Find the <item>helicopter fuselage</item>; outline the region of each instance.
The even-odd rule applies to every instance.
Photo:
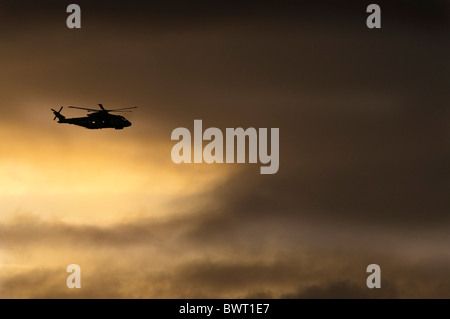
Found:
[[[70,118],[58,118],[58,123],[63,123],[75,125],[84,127],[88,129],[100,129],[107,128],[122,129],[131,126],[131,124],[125,117],[117,115],[112,115],[110,114],[106,115],[90,114],[86,117]]]
[[[51,109],[55,115],[54,120],[58,117],[58,123],[63,123],[75,125],[87,128],[88,129],[100,129],[107,128],[122,129],[132,125],[124,116],[110,114],[110,112],[131,112],[128,110],[138,108],[136,107],[129,107],[120,109],[108,110],[103,107],[102,104],[99,104],[100,110],[96,110],[91,108],[68,106],[71,108],[86,110],[93,113],[87,115],[86,117],[68,118],[61,114],[63,108],[62,105],[59,111]]]

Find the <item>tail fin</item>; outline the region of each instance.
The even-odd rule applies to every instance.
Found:
[[[60,113],[63,108],[62,106],[59,111],[57,111],[53,109],[51,109],[53,112],[55,116],[53,120],[55,120],[57,117],[59,121],[57,122],[60,122],[64,120],[65,120],[65,116],[61,115],[61,113]]]

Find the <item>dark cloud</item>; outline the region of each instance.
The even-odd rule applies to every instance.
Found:
[[[291,299],[372,299],[379,298],[386,299],[399,298],[395,288],[388,283],[383,283],[382,289],[369,289],[362,284],[357,284],[347,281],[340,281],[338,282],[333,282],[323,286],[314,285],[306,288],[302,288],[295,293],[289,293],[282,296],[280,298]]]
[[[184,260],[177,266],[160,264],[158,269],[153,269],[155,262],[151,256],[139,262],[129,260],[125,263],[111,262],[114,257],[105,258],[99,263],[81,264],[81,289],[67,289],[65,280],[69,274],[65,271],[67,266],[61,263],[56,267],[32,267],[19,271],[3,271],[0,280],[0,296],[8,298],[287,298],[291,299],[354,298],[448,298],[449,294],[447,276],[448,271],[430,271],[427,266],[419,263],[406,263],[392,255],[387,256],[388,261],[382,268],[380,289],[368,289],[365,284],[366,278],[364,258],[372,258],[365,251],[357,255],[345,254],[341,256],[347,258],[341,261],[322,255],[305,255],[299,258],[285,257],[274,262],[234,260],[230,258],[226,261],[214,261],[207,257],[203,257],[195,261]],[[305,262],[306,258],[314,262]],[[447,262],[443,267],[449,267]]]
[[[214,297],[355,298],[448,297],[448,256],[442,254],[448,244],[450,173],[449,120],[448,3],[444,1],[419,1],[382,3],[383,25],[381,32],[365,29],[365,3],[347,2],[296,3],[258,5],[209,2],[116,2],[81,2],[84,29],[72,32],[65,27],[65,3],[43,2],[3,3],[1,25],[3,65],[0,82],[4,90],[1,107],[3,121],[24,128],[33,125],[33,132],[51,131],[46,121],[35,125],[37,118],[52,120],[48,108],[57,105],[82,105],[141,106],[138,113],[131,114],[134,125],[125,142],[144,141],[141,146],[151,148],[154,141],[169,142],[171,129],[181,126],[192,128],[194,119],[204,119],[204,127],[280,127],[280,171],[274,176],[260,176],[257,165],[242,165],[237,175],[203,194],[213,204],[193,209],[187,215],[159,221],[143,217],[108,226],[68,223],[25,216],[0,225],[0,249],[12,254],[35,248],[72,246],[75,252],[99,250],[105,262],[88,264],[87,288],[76,292],[65,289],[65,266],[32,270],[1,279],[2,295],[41,297]],[[381,291],[370,291],[365,287],[364,266],[378,258],[388,272]],[[156,246],[156,258],[170,257],[166,270],[150,270],[145,251]],[[131,262],[121,266],[110,251],[126,252]],[[181,206],[193,199],[182,197],[175,204]],[[408,263],[412,255],[425,264]],[[132,255],[133,248],[142,249],[138,258]],[[421,244],[408,251],[401,250],[415,244]],[[167,147],[167,166],[172,165]],[[149,288],[139,282],[156,284]]]
[[[99,226],[87,224],[82,224],[78,225],[69,223],[62,222],[58,220],[43,220],[34,215],[28,214],[24,214],[8,222],[0,224],[0,238],[3,249],[18,247],[25,247],[29,245],[46,245],[75,246],[88,247],[93,244],[98,247],[107,246],[119,248],[120,247],[147,245],[163,246],[165,242],[169,242],[184,232],[188,225],[184,225],[186,217],[174,220],[169,223],[148,218],[140,218],[136,220],[128,221],[108,226]]]
[[[136,275],[133,281],[123,281],[129,274],[122,269],[104,269],[99,268],[94,271],[88,267],[81,266],[81,289],[69,289],[66,285],[66,279],[71,274],[66,272],[67,265],[60,265],[60,268],[33,268],[27,271],[11,274],[5,278],[0,278],[0,297],[5,298],[63,299],[74,299],[81,298],[85,299],[126,298],[142,298],[141,291],[144,287],[139,286],[139,281],[143,279]]]
[[[88,12],[93,12],[98,17],[104,18],[125,16],[129,20],[138,18],[177,17],[185,19],[191,17],[199,18],[229,16],[246,16],[268,14],[276,16],[281,15],[307,16],[307,13],[322,14],[329,16],[331,11],[336,15],[353,15],[365,8],[372,2],[352,0],[341,4],[330,0],[323,0],[319,2],[303,1],[261,1],[256,5],[252,3],[244,3],[237,1],[218,1],[213,3],[205,0],[191,1],[188,5],[185,1],[173,0],[164,2],[158,1],[142,1],[136,0],[132,1],[116,0],[112,1],[100,0],[94,1],[80,0],[76,2]],[[448,5],[445,1],[435,0],[428,1],[424,0],[414,1],[403,0],[393,1],[385,1],[381,0],[377,3],[387,11],[389,17],[394,17],[398,19],[407,19],[411,22],[417,17],[426,18],[431,17],[443,19],[447,14]],[[73,2],[67,1],[61,1],[43,0],[38,3],[28,0],[17,2],[2,3],[3,10],[12,14],[22,14],[26,16],[53,16]]]
[[[169,221],[159,222],[148,219],[138,219],[106,227],[83,225],[72,225],[56,221],[45,221],[25,216],[0,227],[2,251],[14,256],[18,254],[24,256],[49,248],[59,255],[58,267],[34,266],[23,268],[3,268],[0,284],[2,297],[67,298],[218,298],[226,297],[297,298],[442,298],[448,295],[449,255],[434,253],[442,238],[429,243],[430,247],[421,247],[409,237],[394,238],[394,243],[383,241],[384,233],[377,237],[381,242],[377,243],[367,235],[360,235],[368,229],[362,229],[360,233],[334,233],[328,228],[305,231],[287,219],[283,225],[272,222],[255,227],[241,221],[224,225],[225,233],[201,233],[197,226],[212,216],[189,218],[173,218]],[[76,260],[82,268],[83,288],[79,290],[68,290],[65,285],[65,267]],[[376,262],[382,266],[382,290],[370,290],[365,287],[367,265]],[[406,241],[404,247],[398,247],[397,241]],[[321,237],[326,233],[330,237],[324,241]],[[413,251],[407,252],[409,246],[416,246]]]

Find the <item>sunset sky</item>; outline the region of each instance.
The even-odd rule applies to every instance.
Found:
[[[366,1],[303,1],[250,4],[170,1],[6,1],[0,0],[0,298],[450,298],[450,126],[449,1],[378,1],[382,9],[382,27],[379,31],[366,28]],[[204,127],[280,128],[280,169],[275,175],[259,175],[260,164],[173,164],[171,131],[179,126],[193,130],[194,119],[202,119]],[[140,107],[132,113],[123,113],[134,125],[123,130],[91,130],[55,122],[50,108],[60,109],[66,117],[84,116],[86,112],[66,106],[96,107],[99,102],[107,108]],[[82,29],[72,30],[66,27],[66,5],[76,2],[81,7]],[[366,288],[366,268],[370,264],[381,265],[381,289]],[[68,264],[79,264],[82,272],[82,289],[67,289]]]

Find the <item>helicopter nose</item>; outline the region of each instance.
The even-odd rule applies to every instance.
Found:
[[[133,124],[131,122],[127,121],[126,125],[127,123],[127,127],[131,126]]]

